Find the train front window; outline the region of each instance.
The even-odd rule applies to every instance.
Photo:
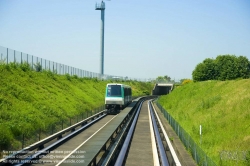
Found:
[[[119,85],[108,85],[107,94],[107,96],[112,96],[110,97],[115,96],[121,96],[121,86]]]

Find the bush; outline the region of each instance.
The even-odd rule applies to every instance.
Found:
[[[15,69],[17,69],[19,65],[19,64],[15,62],[10,62],[12,63],[9,63],[10,68]]]
[[[246,158],[245,162],[247,166],[250,166],[250,151],[247,151],[246,154]]]
[[[42,67],[40,63],[41,62],[36,62],[38,63],[34,64],[35,70],[38,72],[42,71]]]
[[[43,72],[49,77],[55,80],[56,80],[56,79],[55,75],[57,74],[49,70],[44,70]]]
[[[68,73],[66,74],[65,75],[66,79],[70,81],[71,81],[71,77]]]
[[[185,79],[184,81],[183,79],[182,85],[184,85],[193,81],[189,79]]]
[[[75,79],[78,79],[78,76],[77,75],[73,75],[74,80]]]
[[[10,131],[7,126],[5,126],[1,124],[0,127],[1,134],[0,135],[0,151],[5,150],[3,149],[8,149],[11,145],[11,143],[13,139],[12,135]]]
[[[25,71],[24,72],[32,70],[31,69],[31,68],[29,64],[30,63],[25,62],[23,63],[21,63],[20,66],[21,70]]]

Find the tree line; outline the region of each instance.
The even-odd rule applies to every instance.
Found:
[[[244,56],[226,55],[220,55],[213,59],[209,58],[205,59],[202,63],[200,63],[197,65],[192,73],[193,81],[197,81],[216,80],[231,80],[239,78],[250,78],[250,61]]]

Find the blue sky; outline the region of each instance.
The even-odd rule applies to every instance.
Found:
[[[106,5],[105,16],[105,29],[104,74],[133,77],[134,78],[155,78],[159,76],[167,75],[176,80],[184,78],[192,78],[192,72],[197,64],[201,62],[206,58],[216,58],[217,55],[228,54],[241,55],[246,56],[250,61],[250,0],[162,0],[154,1],[150,0],[124,1],[112,0],[110,1],[105,1]],[[82,69],[98,73],[100,70],[100,19],[101,15],[100,11],[95,10],[95,3],[102,1],[84,0],[0,0],[0,45],[46,59]]]

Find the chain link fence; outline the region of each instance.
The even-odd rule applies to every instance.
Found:
[[[0,62],[3,62],[8,64],[12,62],[13,63],[21,63],[19,64],[25,63],[25,62],[29,64],[33,70],[50,70],[50,71],[61,75],[68,74],[72,76],[75,75],[82,78],[82,77],[97,78],[105,80],[115,79],[116,80],[129,80],[145,82],[149,80],[147,79],[134,78],[118,76],[106,75],[101,75],[103,74],[88,71],[73,67],[59,63],[58,63],[41,58],[18,51],[7,48],[0,46]]]
[[[190,136],[179,124],[156,100],[156,104],[160,110],[164,115],[164,116],[172,127],[183,143],[186,148],[191,154],[193,158],[196,162],[198,165],[205,166],[216,166],[216,165],[212,159],[208,157],[204,151],[198,146]]]

